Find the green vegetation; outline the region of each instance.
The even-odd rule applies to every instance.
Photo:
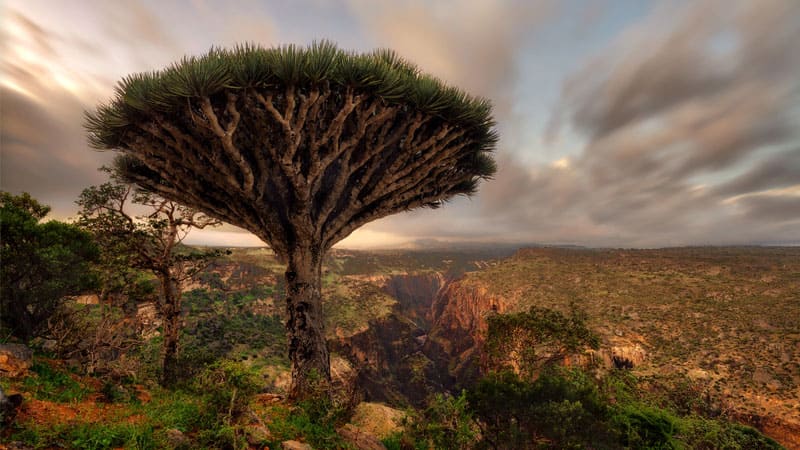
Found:
[[[488,321],[488,353],[507,353],[518,347],[520,338],[531,348],[548,341],[561,351],[560,358],[537,358],[535,354],[520,354],[516,366],[503,364],[507,359],[500,360],[500,364],[490,366],[489,373],[457,397],[435,396],[424,410],[415,414],[406,430],[385,440],[388,448],[474,448],[478,449],[603,448],[691,449],[696,448],[781,449],[778,443],[754,430],[718,417],[706,403],[710,399],[692,395],[692,389],[679,393],[681,402],[668,402],[676,397],[663,397],[641,388],[641,380],[626,370],[588,372],[584,369],[568,369],[557,364],[567,355],[597,344],[597,338],[586,328],[583,314],[573,308],[570,316],[542,308],[533,308],[528,312],[492,316]],[[537,363],[535,371],[526,366],[531,360]],[[529,340],[539,336],[538,342]]]
[[[25,341],[46,333],[49,319],[63,305],[65,296],[80,294],[95,285],[95,280],[90,270],[90,263],[98,258],[98,249],[90,235],[74,225],[56,221],[41,222],[51,209],[47,206],[42,205],[26,193],[16,196],[0,190],[0,235],[2,239],[0,273],[0,323],[4,337],[10,333]]]
[[[279,448],[281,442],[287,440],[295,440],[299,439],[307,442],[316,449],[338,449],[345,448],[346,444],[336,431],[336,426],[341,424],[343,410],[337,409],[325,399],[301,402],[296,408],[279,407],[271,409],[272,419],[269,425],[269,429],[273,437],[270,443],[270,447]]]
[[[305,48],[292,45],[267,49],[250,45],[243,45],[230,50],[217,48],[200,57],[188,57],[164,70],[156,72],[134,74],[124,78],[117,88],[117,95],[110,104],[100,106],[96,113],[88,116],[87,124],[92,144],[99,148],[117,148],[124,139],[124,130],[140,120],[142,115],[155,111],[162,113],[175,113],[185,106],[187,98],[198,98],[223,93],[228,89],[250,89],[292,86],[319,86],[329,84],[336,90],[346,88],[357,89],[364,94],[378,97],[389,103],[402,104],[428,114],[435,114],[460,127],[475,130],[483,140],[496,141],[496,134],[492,131],[491,104],[485,99],[472,97],[427,74],[421,73],[419,69],[390,50],[379,50],[364,54],[342,51],[330,42],[322,41]]]
[[[343,441],[334,431],[345,420],[345,411],[333,404],[304,403],[294,407],[282,404],[264,407],[255,397],[264,387],[260,372],[239,362],[220,360],[210,365],[193,379],[179,387],[168,389],[151,386],[147,400],[135,396],[103,397],[104,403],[95,403],[88,400],[109,391],[105,386],[97,392],[87,385],[91,378],[75,378],[62,369],[43,363],[35,365],[37,376],[28,379],[19,387],[41,398],[65,403],[89,416],[70,422],[39,424],[33,419],[16,422],[2,438],[39,448],[111,449],[120,447],[137,449],[176,448],[243,449],[255,442],[278,449],[282,440],[302,438],[321,450],[343,448]],[[266,434],[254,433],[253,420],[262,424]],[[136,389],[135,385],[123,384],[120,389]],[[38,380],[32,385],[30,379]]]
[[[137,286],[127,280],[125,274],[136,274],[136,269],[148,271],[158,280],[159,292],[155,304],[162,319],[162,342],[160,380],[163,385],[175,383],[178,377],[177,352],[181,326],[182,285],[191,279],[215,258],[221,255],[221,251],[213,249],[197,250],[180,245],[191,230],[220,225],[220,221],[204,215],[198,211],[160,197],[150,192],[135,189],[112,174],[110,181],[84,189],[76,203],[80,206],[80,226],[91,232],[94,239],[103,250],[103,264],[98,272],[104,274],[100,293],[104,302],[114,290],[123,295],[130,294],[129,286]],[[130,211],[135,208],[145,209],[145,214],[136,216]]]
[[[767,417],[793,413],[779,402],[793,399],[787,390],[798,384],[796,358],[787,348],[800,338],[790,297],[800,282],[796,249],[713,249],[696,256],[690,248],[652,252],[533,250],[467,275],[459,282],[504,298],[499,311],[485,311],[485,347],[480,348],[481,373],[447,394],[447,379],[434,377],[443,366],[430,340],[405,314],[400,302],[381,289],[387,279],[407,281],[473,267],[486,253],[374,252],[333,251],[326,260],[323,273],[329,338],[354,347],[377,367],[388,365],[392,378],[379,371],[341,375],[355,378],[357,387],[405,384],[419,391],[422,407],[408,411],[404,428],[382,438],[388,449],[663,448],[777,449],[781,446],[752,428],[735,423],[742,411],[756,411]],[[37,352],[28,377],[0,380],[4,393],[22,393],[25,405],[0,436],[1,443],[17,441],[35,448],[217,448],[222,449],[277,448],[288,438],[305,442],[318,449],[349,448],[340,428],[351,419],[353,400],[347,384],[340,385],[341,398],[286,402],[289,368],[282,317],[286,287],[274,253],[263,249],[239,249],[220,257],[201,272],[183,294],[178,381],[168,389],[158,386],[162,324],[145,313],[153,296],[152,277],[126,277],[128,299],[97,305],[61,301],[46,338],[31,341]],[[609,345],[642,344],[649,354],[632,369],[605,370],[599,366]],[[779,407],[766,411],[752,394],[764,394]],[[763,359],[757,363],[742,356],[747,350]],[[560,366],[568,355],[571,367]]]
[[[62,371],[54,370],[50,365],[42,363],[36,363],[30,368],[34,375],[25,378],[23,384],[26,390],[34,395],[35,398],[60,402],[69,402],[82,400],[88,392],[87,388],[76,381],[69,374]]]
[[[611,373],[599,380],[580,370],[551,367],[533,381],[527,381],[510,371],[493,373],[482,379],[459,397],[436,396],[426,409],[414,415],[406,430],[384,440],[387,448],[446,449],[454,448],[535,449],[543,448],[672,449],[720,448],[731,449],[781,449],[780,445],[754,429],[722,419],[705,417],[696,414],[682,415],[672,409],[657,407],[645,392],[630,390],[629,382],[630,374]],[[645,399],[633,400],[643,395]]]
[[[689,378],[718,402],[744,415],[781,418],[797,417],[800,398],[800,354],[794,350],[800,343],[797,295],[800,289],[800,248],[743,248],[683,248],[643,250],[528,249],[485,270],[469,273],[460,283],[465,289],[481,287],[490,295],[507,299],[509,312],[523,312],[532,307],[549,308],[567,313],[573,303],[587,313],[587,326],[598,334],[604,346],[640,347],[646,351],[646,359],[634,369],[642,378],[665,382],[676,377]]]
[[[146,450],[162,448],[163,441],[157,440],[151,427],[119,423],[120,424],[93,424],[61,425],[53,427],[32,427],[12,435],[14,440],[36,448],[68,448],[98,450],[123,447],[127,449]]]
[[[582,352],[586,349],[598,349],[600,339],[587,327],[585,314],[572,305],[570,315],[567,316],[558,311],[533,306],[526,312],[507,314],[493,314],[487,318],[488,328],[486,350],[490,365],[493,369],[513,367],[530,377],[535,376],[543,367],[562,361],[565,357]]]
[[[408,435],[406,439],[417,443],[413,446],[418,449],[426,449],[432,447],[437,449],[464,448],[471,446],[475,441],[478,435],[478,431],[473,420],[473,413],[469,408],[466,395],[463,391],[459,396],[436,394],[430,401],[428,406],[416,415],[410,425]]]
[[[191,376],[201,367],[221,358],[240,360],[264,360],[285,359],[284,329],[280,316],[260,314],[254,311],[254,306],[259,299],[264,299],[269,292],[261,287],[242,292],[211,291],[203,289],[195,289],[185,294],[184,307],[192,313],[185,318],[186,326],[182,340],[182,351],[178,361],[185,377]]]

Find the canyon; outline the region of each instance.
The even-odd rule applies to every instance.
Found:
[[[448,276],[445,271],[408,272],[370,279],[397,302],[386,315],[369,319],[369,327],[361,332],[331,340],[332,348],[361,369],[362,386],[368,400],[419,406],[430,393],[445,390],[454,392],[483,375],[481,361],[487,329],[487,315],[520,312],[534,305],[565,311],[574,304],[587,313],[590,326],[601,338],[600,348],[567,357],[562,364],[599,367],[603,370],[632,370],[638,376],[690,388],[706,397],[714,413],[754,426],[791,448],[800,448],[800,330],[796,319],[800,310],[800,249],[754,249],[587,250],[542,248],[521,250],[507,260],[476,264],[476,270]]]
[[[533,306],[565,311],[574,306],[585,312],[589,326],[600,338],[600,348],[568,356],[561,364],[606,370],[628,370],[644,381],[645,390],[674,386],[674,396],[692,393],[706,399],[708,414],[724,416],[756,427],[789,448],[800,448],[800,325],[796,319],[800,313],[800,248],[701,248],[646,250],[601,250],[549,248],[529,248],[510,254],[433,252],[360,252],[335,250],[324,266],[324,289],[327,337],[338,373],[353,374],[365,400],[400,407],[421,407],[432,393],[459,391],[486,373],[483,357],[488,315],[524,312]],[[246,290],[249,296],[241,310],[257,316],[280,317],[283,303],[282,268],[266,250],[240,248],[213,268],[188,290],[212,287],[230,293]],[[280,365],[268,370],[278,389],[288,379]],[[283,338],[275,331],[272,358],[279,357]]]

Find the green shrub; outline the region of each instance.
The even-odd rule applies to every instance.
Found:
[[[587,325],[587,316],[572,303],[569,316],[555,310],[533,306],[526,312],[490,315],[487,319],[488,329],[486,340],[486,350],[490,366],[496,368],[511,368],[512,360],[522,373],[528,377],[535,377],[542,369],[560,362],[567,355],[581,352],[587,348],[597,349],[599,345],[599,338]]]
[[[160,395],[154,397],[152,401],[143,406],[143,411],[151,423],[157,423],[164,429],[177,429],[184,432],[212,427],[217,419],[215,412],[207,409],[202,398],[194,394],[177,391],[171,392],[167,391]]]
[[[459,396],[455,396],[438,394],[432,398],[426,409],[413,419],[410,429],[410,441],[414,443],[416,448],[455,449],[469,447],[476,439],[477,431],[465,390]]]
[[[203,448],[224,449],[244,449],[248,448],[245,438],[238,427],[234,426],[221,424],[215,427],[203,430],[198,433],[197,441]]]
[[[783,448],[775,441],[752,428],[738,424],[717,420],[696,417],[684,418],[680,434],[675,437],[687,447],[695,449],[720,449],[741,450],[760,449],[777,450]]]
[[[468,399],[483,429],[483,446],[510,448],[534,448],[537,442],[556,442],[566,447],[592,443],[598,445],[613,440],[613,435],[604,424],[608,415],[607,400],[601,395],[595,383],[584,372],[550,369],[533,382],[524,381],[512,372],[504,372],[487,375],[468,391]]]
[[[678,442],[673,437],[677,434],[679,421],[676,417],[667,411],[641,404],[627,404],[620,407],[612,418],[612,425],[621,433],[621,443],[632,448],[675,449],[680,447]]]
[[[33,393],[37,399],[53,401],[62,403],[76,401],[81,401],[90,390],[76,381],[67,373],[57,370],[42,362],[36,362],[30,369],[36,376],[28,376],[24,381],[23,385],[27,391]]]
[[[326,419],[332,417],[319,412],[323,411],[324,405],[314,405],[309,401],[303,403],[303,407],[287,408],[273,408],[268,425],[271,434],[276,438],[271,444],[270,448],[279,448],[281,441],[293,439],[301,439],[309,443],[314,449],[338,449],[345,448],[345,443],[336,432],[335,421]]]
[[[118,424],[91,424],[84,423],[75,425],[61,425],[49,428],[32,426],[11,435],[11,439],[38,448],[67,448],[87,450],[98,450],[123,447],[127,449],[138,450],[149,450],[163,447],[163,443],[158,442],[154,437],[153,428],[148,425]]]
[[[254,394],[260,391],[260,386],[257,374],[240,363],[222,360],[208,366],[195,380],[192,386],[192,390],[204,398],[208,410],[216,412],[217,418],[226,423],[230,423],[246,411],[248,405]]]
[[[395,432],[381,441],[387,450],[400,450],[404,449],[404,434],[401,432]]]

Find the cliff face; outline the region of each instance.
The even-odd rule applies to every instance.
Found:
[[[341,351],[363,369],[362,382],[369,399],[420,405],[427,394],[439,390],[453,390],[479,377],[489,314],[514,313],[536,306],[565,311],[574,302],[588,314],[588,325],[602,338],[599,350],[568,357],[562,364],[637,370],[642,375],[666,379],[684,379],[701,387],[729,406],[732,415],[790,446],[797,442],[796,389],[799,383],[796,325],[798,251],[794,250],[715,249],[619,250],[531,249],[453,281],[438,273],[386,275],[372,281],[397,300],[390,313],[370,322],[368,329],[339,343]]]
[[[399,313],[411,320],[420,328],[426,331],[430,329],[433,317],[431,308],[433,301],[440,293],[446,284],[445,276],[438,272],[398,275],[387,278],[383,288],[386,293],[397,299],[399,307]]]
[[[365,331],[349,336],[339,337],[331,342],[332,349],[348,359],[361,370],[359,381],[368,401],[385,401],[396,404],[423,405],[428,394],[453,389],[476,380],[480,374],[479,364],[487,330],[487,318],[489,314],[507,312],[509,302],[504,298],[490,294],[485,286],[473,283],[466,279],[448,280],[440,272],[398,275],[382,278],[383,291],[395,298],[397,303],[389,315],[371,321]]]
[[[432,324],[425,350],[428,355],[435,346],[449,363],[449,374],[467,382],[475,375],[487,327],[486,318],[492,309],[500,313],[520,312],[534,306],[564,310],[574,301],[588,314],[588,325],[602,338],[600,350],[570,357],[563,364],[578,365],[598,364],[610,368],[633,369],[643,375],[666,379],[677,377],[704,387],[716,400],[730,406],[730,416],[750,424],[793,449],[797,446],[800,424],[797,413],[797,387],[800,383],[799,335],[795,334],[797,309],[799,259],[797,249],[713,249],[605,250],[529,249],[482,271],[474,272],[443,287],[432,306]]]
[[[394,404],[422,406],[430,394],[448,389],[453,384],[447,372],[448,356],[437,349],[426,346],[433,317],[431,307],[434,301],[447,284],[445,277],[439,272],[395,275],[380,279],[382,290],[396,299],[397,303],[388,315],[371,320],[367,329],[354,335],[338,337],[330,342],[332,350],[346,357],[354,366],[359,368],[358,382],[368,401],[382,401]]]
[[[410,320],[394,312],[387,316],[373,320],[367,330],[348,337],[339,338],[329,342],[331,350],[346,357],[358,371],[357,380],[359,388],[365,393],[365,401],[385,402],[396,405],[406,405],[423,406],[429,394],[443,391],[450,382],[442,375],[446,373],[424,352],[425,332]]]
[[[465,384],[473,381],[479,374],[478,364],[480,359],[480,354],[488,328],[487,319],[489,314],[507,312],[509,302],[501,297],[489,294],[486,287],[474,284],[463,279],[451,282],[441,289],[431,306],[432,325],[429,338],[426,344],[426,352],[437,357],[441,365],[449,369],[449,376]]]

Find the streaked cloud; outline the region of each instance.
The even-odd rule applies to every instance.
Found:
[[[87,149],[81,112],[108,98],[117,79],[129,73],[160,68],[186,54],[202,53],[211,46],[250,41],[266,45],[329,38],[360,50],[389,46],[441,79],[494,101],[501,138],[496,179],[483,184],[478,197],[455,200],[442,209],[414,211],[378,221],[353,234],[345,244],[360,247],[393,245],[416,239],[492,240],[634,246],[776,242],[800,242],[800,76],[800,4],[796,0],[598,3],[507,0],[427,1],[312,0],[300,2],[193,0],[170,2],[133,0],[122,3],[89,0],[78,3],[10,0],[4,4],[0,32],[0,99],[2,103],[0,185],[8,191],[26,190],[52,206],[59,218],[75,214],[74,200],[82,188],[103,181],[96,169],[112,156]],[[196,235],[192,241],[246,245],[256,239],[230,226]]]
[[[552,239],[570,241],[583,234],[588,242],[605,242],[611,245],[659,245],[701,243],[752,243],[752,230],[759,229],[759,241],[798,241],[800,232],[786,223],[800,224],[800,211],[794,198],[780,194],[764,196],[757,191],[795,184],[798,178],[798,109],[800,105],[800,56],[795,47],[800,38],[800,3],[789,0],[758,2],[699,1],[677,8],[657,7],[649,18],[624,30],[614,42],[566,79],[555,119],[563,133],[575,133],[585,146],[566,174],[558,164],[524,172],[508,170],[485,188],[487,212],[504,218],[509,228],[531,227],[531,236],[549,235]],[[554,225],[568,222],[582,228],[565,233],[548,234]],[[738,209],[723,200],[743,193],[742,203]],[[522,194],[510,203],[507,199],[515,192]],[[599,241],[590,237],[600,233]]]

